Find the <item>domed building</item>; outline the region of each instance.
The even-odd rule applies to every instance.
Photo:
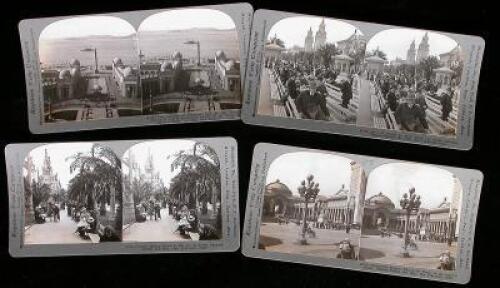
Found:
[[[377,194],[372,196],[365,200],[364,212],[363,219],[363,227],[368,228],[376,228],[380,226],[387,226],[391,218],[391,214],[395,208],[394,203],[385,195],[381,191]]]
[[[412,234],[416,234],[422,239],[440,242],[450,239],[456,240],[456,229],[458,221],[458,209],[454,209],[451,202],[445,197],[441,203],[435,207],[420,207],[417,211],[413,211],[410,215],[408,226],[408,231]],[[378,234],[380,229],[384,229],[388,232],[403,235],[406,224],[407,211],[402,209],[399,204],[395,205],[392,200],[381,192],[365,200],[363,220],[363,234]]]
[[[240,62],[233,59],[229,59],[221,49],[215,53],[215,71],[216,79],[216,87],[226,91],[235,92],[231,94],[239,97],[241,89],[240,74]]]
[[[294,198],[291,191],[288,187],[278,179],[270,183],[265,186],[264,198],[263,216],[273,217],[279,214],[284,214],[293,210]]]

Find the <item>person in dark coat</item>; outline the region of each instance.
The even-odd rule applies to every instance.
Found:
[[[409,93],[404,102],[400,104],[396,110],[395,115],[396,122],[400,125],[403,130],[424,133],[429,128],[426,119],[426,114],[422,107],[415,105],[415,94]]]
[[[440,263],[437,269],[450,271],[451,270],[455,270],[455,260],[453,256],[452,258],[450,251],[445,251],[447,252],[442,253],[439,258]]]
[[[320,107],[325,117],[324,121],[330,118],[330,112],[327,106],[327,102],[326,98],[328,97],[328,92],[325,85],[324,81],[325,80],[321,77],[317,79],[319,80],[317,88],[317,93],[318,91],[321,97],[320,100]]]
[[[298,95],[298,91],[296,83],[296,80],[294,76],[293,76],[289,78],[286,83],[286,87],[288,91],[289,96],[293,99],[295,100],[296,99]]]
[[[425,96],[422,91],[423,90],[417,90],[415,102],[418,105],[425,111],[428,107],[425,97]]]
[[[394,112],[397,109],[398,105],[397,97],[395,92],[395,88],[393,87],[392,86],[387,95],[387,101],[389,109]]]
[[[447,121],[450,113],[452,110],[452,99],[450,91],[446,92],[443,92],[441,95],[440,104],[441,102],[442,109],[442,113],[441,118],[443,121]]]
[[[348,108],[349,103],[352,98],[352,89],[351,85],[349,81],[343,80],[340,88],[342,93],[341,99],[342,99],[341,107],[342,105],[344,108]]]
[[[339,247],[340,251],[337,255],[336,258],[343,259],[353,259],[357,258],[355,256],[354,246],[353,246],[348,238],[346,238],[346,239],[340,242]]]
[[[313,78],[309,83],[309,91],[306,90],[300,93],[295,102],[298,111],[304,119],[325,120],[325,116],[321,108],[322,98],[323,98],[317,90],[317,83]]]

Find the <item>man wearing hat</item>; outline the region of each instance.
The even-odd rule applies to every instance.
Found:
[[[450,87],[448,90],[443,92],[441,95],[440,104],[441,102],[442,109],[442,113],[441,118],[443,121],[447,121],[450,113],[452,110],[452,91]]]
[[[454,257],[451,256],[451,252],[448,250],[446,251],[440,255],[439,259],[440,263],[438,267],[438,269],[443,270],[455,270],[455,261]]]
[[[305,90],[300,93],[296,100],[296,106],[298,111],[304,119],[322,120],[326,120],[326,118],[322,108],[321,109],[321,104],[324,99],[321,95],[317,90],[318,85],[316,80],[313,76],[309,80],[309,90]]]
[[[351,243],[349,238],[345,238],[344,240],[339,243],[339,248],[340,250],[336,257],[336,258],[345,259],[354,259],[356,258],[355,254],[354,247]]]
[[[412,92],[408,92],[407,96],[404,99],[403,103],[399,104],[398,108],[396,109],[395,116],[396,122],[400,125],[403,130],[416,132],[425,133],[429,127],[426,118],[425,110],[421,107],[419,105],[415,105],[415,94]]]
[[[340,88],[341,90],[342,95],[341,96],[342,101],[341,106],[345,108],[348,108],[348,105],[353,96],[352,94],[352,90],[351,83],[347,80],[342,80],[342,83]]]

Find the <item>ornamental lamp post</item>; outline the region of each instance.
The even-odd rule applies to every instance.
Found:
[[[308,205],[309,201],[314,202],[320,190],[319,187],[319,183],[313,182],[314,176],[311,174],[306,177],[306,180],[301,180],[301,185],[297,188],[300,196],[304,199],[304,208],[302,228],[301,230],[300,237],[297,242],[301,245],[307,245],[307,241],[305,237],[308,227],[307,223]]]
[[[189,41],[184,42],[184,44],[189,45],[196,45],[197,47],[197,66],[200,66],[201,64],[200,57],[201,59],[200,54],[200,42],[198,41],[193,40],[189,40]]]
[[[420,207],[421,203],[420,196],[415,194],[415,188],[413,187],[409,189],[409,195],[405,192],[400,200],[400,205],[402,209],[406,211],[406,217],[404,231],[404,243],[403,250],[401,253],[403,257],[411,257],[408,251],[409,239],[409,230],[408,232],[409,226],[410,216],[413,211],[417,211]]]

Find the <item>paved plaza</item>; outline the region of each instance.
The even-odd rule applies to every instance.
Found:
[[[123,234],[123,241],[130,242],[158,242],[179,241],[190,240],[179,235],[179,232],[175,232],[177,225],[177,221],[171,217],[173,216],[167,214],[167,209],[161,209],[161,219],[157,220],[149,220],[149,216],[145,222],[137,223],[139,222],[124,227]]]
[[[25,236],[24,243],[25,245],[34,244],[68,244],[91,243],[91,240],[84,240],[75,233],[78,224],[72,220],[67,214],[66,210],[60,210],[60,222],[52,222],[52,220],[48,218],[46,223],[40,224],[33,224],[26,228],[24,236]]]
[[[260,244],[265,246],[265,250],[274,252],[300,254],[331,258],[335,258],[338,252],[339,252],[338,243],[347,238],[351,238],[351,243],[355,248],[356,252],[358,251],[359,231],[351,229],[350,233],[348,234],[343,230],[319,229],[314,229],[316,236],[315,238],[307,237],[308,245],[300,245],[296,243],[302,227],[294,223],[284,224],[281,225],[276,223],[262,223],[260,231]]]
[[[360,255],[362,260],[375,263],[408,266],[418,268],[437,268],[439,265],[439,260],[440,254],[448,250],[450,251],[452,256],[455,257],[456,253],[456,243],[453,243],[451,247],[445,243],[441,243],[422,241],[416,241],[418,249],[409,249],[410,258],[405,258],[401,257],[400,253],[402,249],[403,239],[395,236],[389,238],[385,237],[383,238],[378,235],[362,235],[361,240],[361,251]]]

